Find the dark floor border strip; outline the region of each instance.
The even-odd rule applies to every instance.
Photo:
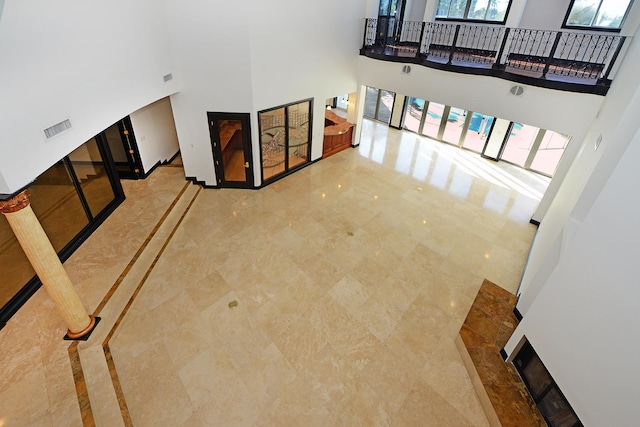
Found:
[[[92,411],[78,350],[78,342],[73,342],[68,349],[69,357],[75,384],[77,397],[84,427],[91,427],[95,426],[95,422]],[[94,317],[98,315],[106,305],[116,291],[139,257],[148,245],[168,216],[171,211],[180,199],[189,186],[189,182],[183,186],[180,192],[163,215],[116,281],[105,295],[100,303],[93,312]]]
[[[75,385],[77,398],[80,410],[83,427],[95,427],[95,421],[92,410],[88,393],[86,382],[82,368],[78,348],[79,341],[78,343],[77,341],[69,346],[68,351],[74,381]]]
[[[133,266],[144,251],[150,242],[157,233],[162,225],[182,196],[189,187],[189,183],[186,183],[168,208],[137,251],[116,281],[109,290],[101,302],[94,311],[93,315],[98,316],[116,291]]]
[[[127,427],[132,427],[133,425],[130,414],[113,359],[110,347],[109,342],[122,322],[145,283],[179,227],[191,208],[203,188],[199,188],[194,196],[167,238],[166,240],[134,292],[102,344],[106,360],[114,388],[121,411],[122,418]]]

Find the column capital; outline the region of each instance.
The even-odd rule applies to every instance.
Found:
[[[0,212],[4,214],[13,213],[21,210],[30,205],[29,195],[24,191],[9,199],[4,201],[0,201]]]

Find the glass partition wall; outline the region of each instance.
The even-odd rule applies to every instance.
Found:
[[[36,179],[26,190],[29,195],[32,208],[55,249],[62,260],[66,260],[72,253],[124,199],[122,188],[118,179],[108,147],[101,139],[93,138],[56,163]],[[40,283],[14,235],[4,215],[0,215],[0,273],[3,277],[0,289],[0,328],[39,287]]]
[[[313,99],[309,99],[258,112],[260,131],[260,146],[263,183],[274,180],[310,162],[311,121],[312,119]]]

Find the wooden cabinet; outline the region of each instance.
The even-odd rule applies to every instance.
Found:
[[[326,110],[323,148],[323,158],[330,156],[350,147],[352,143],[354,125],[348,122],[343,118],[337,115],[330,110]]]

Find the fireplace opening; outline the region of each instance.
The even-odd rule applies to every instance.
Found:
[[[556,383],[529,342],[527,340],[514,359],[513,363],[520,375],[529,392],[548,425],[551,427],[583,427],[583,425]]]

